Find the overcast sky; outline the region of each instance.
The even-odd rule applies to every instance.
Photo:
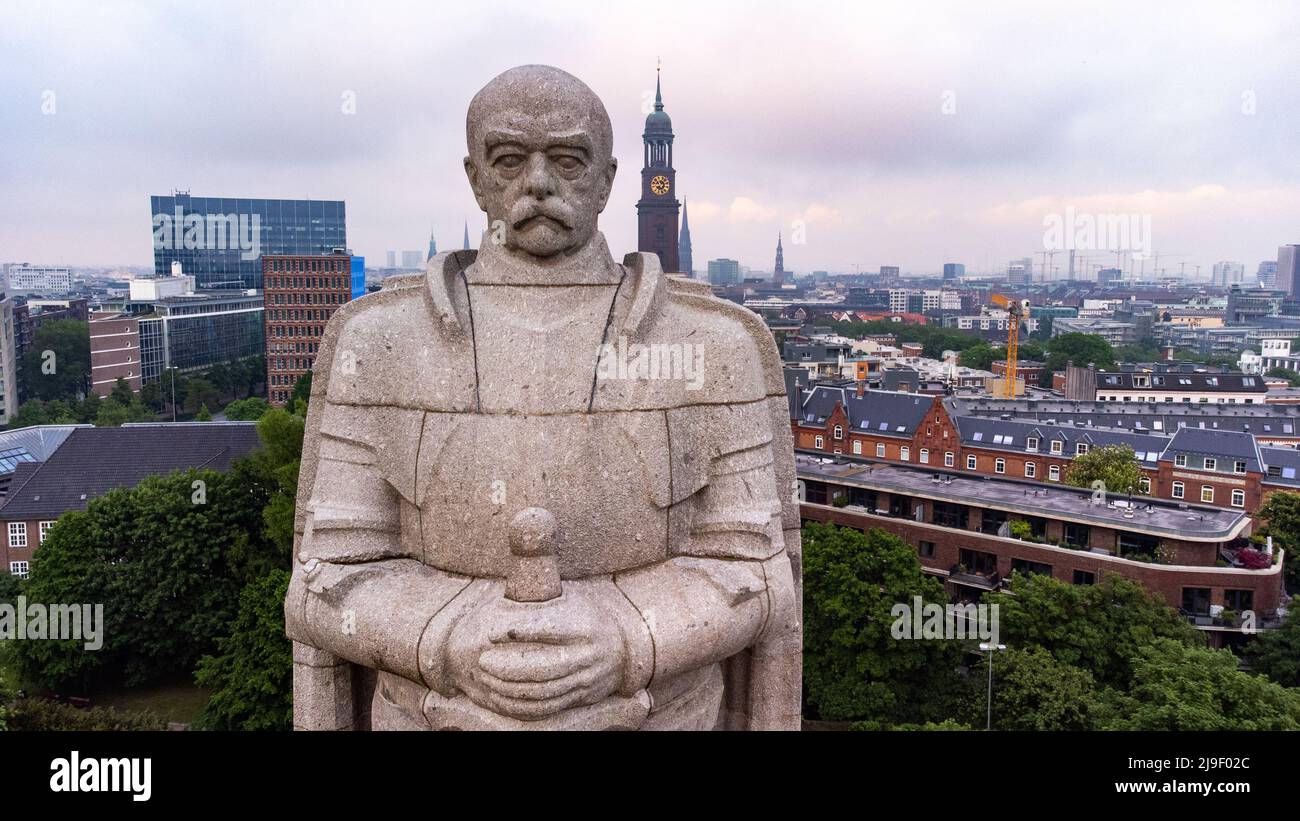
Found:
[[[465,108],[475,91],[499,71],[521,63],[552,63],[582,78],[603,98],[613,120],[620,171],[602,226],[616,255],[634,249],[643,108],[662,57],[665,107],[673,119],[679,194],[689,201],[696,268],[724,255],[770,271],[777,232],[805,225],[803,244],[785,243],[788,269],[935,271],[951,260],[982,271],[1043,250],[1044,217],[1072,206],[1080,213],[1148,213],[1161,268],[1241,260],[1250,273],[1282,243],[1300,242],[1300,6],[1263,2],[897,3],[547,2],[131,3],[5,2],[0,9],[0,261],[77,264],[152,264],[149,196],[183,188],[195,195],[345,199],[349,244],[375,265],[391,250],[425,249],[431,227],[442,249],[459,247],[466,218],[475,242],[483,223],[463,174]],[[342,112],[345,92],[355,94],[355,115]]]

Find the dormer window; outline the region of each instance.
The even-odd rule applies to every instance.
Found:
[[[1217,469],[1217,459],[1206,457],[1203,461],[1204,470],[1209,471],[1213,471]]]
[[[1060,455],[1063,451],[1063,442],[1060,440],[1052,440],[1050,447],[1051,454]]]
[[[1180,467],[1185,467],[1187,464],[1187,458],[1185,454],[1176,454],[1174,458],[1175,466]]]
[[[1027,439],[1026,450],[1034,452],[1038,451],[1039,445],[1039,439],[1036,437],[1028,437]]]
[[[843,440],[843,429],[842,425],[835,425],[833,432],[834,438],[837,440]]]

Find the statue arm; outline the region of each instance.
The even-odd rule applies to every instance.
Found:
[[[400,523],[403,501],[380,473],[371,450],[356,442],[323,435],[301,543],[298,550],[286,600],[286,630],[290,638],[358,664],[391,672],[421,682],[420,640],[430,622],[464,592],[472,580],[427,567],[402,541]]]
[[[668,560],[615,576],[616,587],[639,612],[652,638],[653,678],[670,677],[729,657],[747,648],[762,647],[779,654],[786,645],[796,647],[799,628],[792,567],[784,547],[770,443],[763,443],[713,459],[708,484],[684,503],[691,512],[691,529]]]

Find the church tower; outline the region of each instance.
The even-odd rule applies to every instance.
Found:
[[[681,272],[686,274],[688,278],[693,278],[693,266],[691,240],[686,201],[683,199],[681,229],[679,240],[679,248]]]
[[[783,263],[783,251],[781,241],[781,235],[779,231],[778,236],[778,243],[776,249],[773,283],[778,288],[783,286],[785,278],[785,271]]]
[[[671,119],[664,109],[659,78],[657,73],[654,110],[647,116],[643,135],[644,159],[642,173],[642,198],[637,202],[638,225],[638,251],[658,253],[663,271],[673,273],[681,271],[678,250],[678,216],[680,204],[676,198],[675,170],[672,157],[673,136]]]

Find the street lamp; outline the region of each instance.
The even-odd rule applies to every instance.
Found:
[[[982,651],[988,653],[988,677],[986,730],[991,730],[991,705],[993,674],[993,656],[992,651],[1002,651],[1006,650],[1006,645],[1000,644],[995,645],[987,643],[980,643],[978,648]]]

